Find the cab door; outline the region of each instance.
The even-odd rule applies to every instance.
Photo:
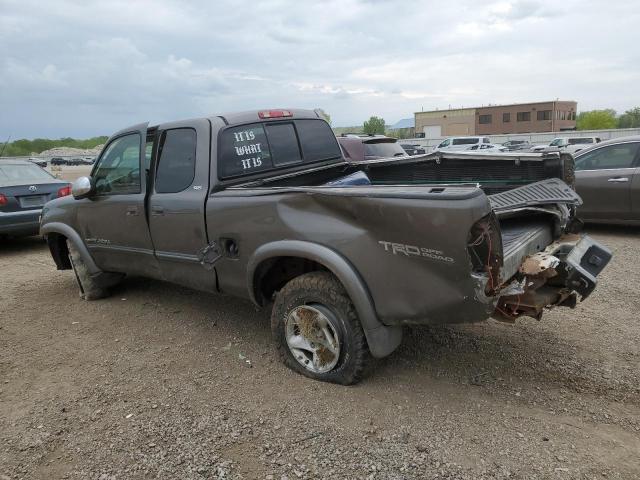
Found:
[[[209,144],[211,128],[209,120],[201,119],[162,124],[158,128],[155,141],[151,175],[154,180],[148,200],[149,226],[158,262],[163,279],[201,290],[216,291],[215,271],[204,267],[200,262],[204,250],[209,244],[205,220],[205,206],[209,188]]]
[[[147,186],[144,165],[147,125],[143,123],[123,130],[112,136],[103,150],[92,171],[93,193],[87,198],[78,200],[77,221],[79,232],[93,256],[96,263],[102,270],[137,274],[155,278],[158,274],[158,265],[153,253],[153,246],[145,214],[145,201]]]
[[[582,219],[605,221],[627,220],[632,218],[631,187],[640,148],[640,142],[625,142],[614,144],[606,145],[584,153],[576,158],[575,166],[576,170],[576,191],[582,197],[584,204],[578,209],[578,214]]]

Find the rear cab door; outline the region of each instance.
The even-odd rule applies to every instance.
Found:
[[[579,216],[589,220],[629,220],[632,216],[631,187],[638,162],[640,142],[624,142],[600,147],[578,156],[575,163],[576,175],[576,190],[582,198],[584,203],[579,209]]]
[[[209,243],[205,218],[205,206],[209,188],[210,170],[209,153],[211,126],[209,119],[197,119],[163,124],[158,126],[154,142],[152,166],[150,175],[153,180],[148,199],[148,215],[149,227],[162,277],[166,280],[206,291],[216,291],[216,272],[203,268],[200,261]]]

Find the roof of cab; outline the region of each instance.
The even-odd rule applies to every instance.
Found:
[[[581,155],[587,152],[594,150],[603,146],[629,142],[640,142],[640,135],[635,135],[631,136],[619,137],[606,140],[593,144],[589,144],[589,147],[583,149],[576,153],[576,156]]]
[[[236,112],[231,112],[220,114],[214,116],[221,118],[227,125],[236,124],[241,124],[253,122],[276,121],[291,119],[316,119],[321,118],[315,110],[283,108],[272,108],[270,109],[265,109]],[[280,110],[290,112],[292,116],[269,118],[259,118],[259,112],[270,111],[278,111]]]

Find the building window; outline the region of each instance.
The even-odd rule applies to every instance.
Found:
[[[537,111],[537,119],[538,121],[551,120],[552,116],[552,111],[550,110],[540,110],[542,111]]]
[[[492,116],[491,114],[487,114],[485,115],[479,115],[479,124],[488,124],[492,123]]]
[[[510,113],[503,113],[502,118],[503,123],[509,123],[510,121]]]
[[[517,121],[519,122],[526,121],[530,121],[531,119],[531,112],[527,112],[529,111],[525,112],[517,112]]]

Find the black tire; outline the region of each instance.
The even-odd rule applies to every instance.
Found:
[[[357,316],[356,310],[341,283],[329,272],[312,272],[297,277],[290,281],[277,293],[273,307],[271,319],[272,334],[280,357],[284,364],[298,373],[317,380],[346,385],[355,384],[361,380],[371,357],[363,330]],[[313,306],[326,312],[326,316],[338,338],[340,348],[337,363],[330,371],[323,373],[311,371],[296,360],[287,342],[286,332],[287,322],[292,311],[300,306]]]
[[[80,298],[88,301],[95,300],[107,297],[109,294],[107,288],[99,287],[91,277],[87,268],[78,251],[72,243],[67,240],[67,244],[69,255],[69,259],[79,287]]]

